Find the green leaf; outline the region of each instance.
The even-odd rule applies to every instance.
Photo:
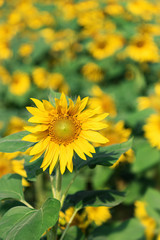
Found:
[[[142,199],[143,201],[147,203],[146,205],[146,209],[149,216],[153,218],[159,223],[160,213],[160,193],[156,190],[152,188],[148,188],[148,189]]]
[[[22,206],[15,207],[11,209],[4,215],[0,221],[0,232],[1,240],[26,240],[30,239],[34,240],[38,240],[47,229],[53,226],[54,226],[58,219],[60,207],[60,203],[58,200],[54,199],[48,199],[44,204],[41,209],[37,210],[36,209],[32,209]]]
[[[139,240],[144,234],[144,228],[138,220],[133,218],[133,219],[128,220],[121,223],[115,224],[114,226],[106,224],[95,229],[91,235],[89,236],[88,240],[116,240],[114,239],[123,240]]]
[[[35,181],[36,180],[36,176],[41,173],[43,172],[42,168],[40,168],[40,167],[42,163],[42,157],[41,157],[35,161],[31,162],[29,162],[31,158],[30,156],[24,156],[25,161],[24,166],[24,168],[27,174],[27,179],[31,181]]]
[[[24,152],[35,143],[23,141],[21,139],[29,133],[26,131],[22,131],[14,134],[12,134],[10,135],[0,139],[0,152],[6,152],[8,153],[20,151],[20,152]]]
[[[119,158],[122,154],[129,150],[132,146],[132,139],[131,139],[128,141],[123,143],[110,145],[111,146],[100,147],[96,148],[96,152],[95,155],[94,153],[92,158],[88,157],[87,156],[87,160],[83,160],[77,156],[76,157],[74,160],[74,168],[78,170],[82,168],[83,167],[87,166],[91,168],[93,168],[97,165],[108,166],[112,166]]]
[[[77,240],[84,240],[85,239],[85,235],[82,233],[80,229],[75,226],[71,226],[68,231],[64,238],[64,240],[74,240],[72,239]]]
[[[19,200],[23,200],[24,199],[22,183],[22,177],[16,174],[8,174],[4,176],[0,179],[0,200],[8,199],[11,198]]]
[[[111,190],[98,190],[96,191],[80,191],[72,195],[68,195],[64,203],[64,209],[66,209],[72,206],[73,206],[80,209],[85,207],[88,206],[103,206],[112,207],[117,205],[121,203],[124,199],[124,193]]]
[[[146,170],[150,168],[156,164],[157,163],[159,163],[160,155],[160,153],[158,149],[154,148],[152,148],[148,141],[144,140],[138,140],[136,141],[135,152],[136,158],[134,162],[133,163],[132,168],[133,172],[138,173]]]

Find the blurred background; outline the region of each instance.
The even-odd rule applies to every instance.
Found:
[[[117,207],[110,209],[111,215],[108,219],[110,225],[115,221],[122,221],[135,217],[144,226],[145,232],[144,239],[150,240],[155,239],[160,239],[160,192],[160,73],[160,2],[156,0],[47,0],[0,0],[0,133],[1,137],[23,130],[23,126],[27,124],[28,114],[24,107],[32,104],[30,98],[48,99],[49,89],[67,94],[74,99],[78,94],[82,97],[90,96],[89,105],[94,108],[100,105],[100,112],[108,112],[108,128],[102,132],[110,141],[108,145],[127,141],[130,137],[134,137],[133,147],[116,162],[112,168],[106,168],[99,166],[92,170],[85,170],[78,176],[69,193],[86,189],[105,189],[110,188],[127,192],[125,202]],[[26,174],[23,166],[24,162],[19,155],[0,153],[0,177],[8,173],[18,173],[26,179]],[[25,191],[29,201],[41,201],[35,183],[27,182],[24,178],[24,186],[28,186]],[[45,176],[43,178],[42,191],[49,195],[50,191]],[[64,176],[64,189],[73,176],[67,172]],[[1,216],[4,212],[4,208],[0,206]]]

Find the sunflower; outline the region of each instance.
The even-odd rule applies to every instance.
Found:
[[[132,39],[130,44],[127,47],[125,51],[126,56],[136,61],[141,62],[158,62],[159,60],[159,52],[158,47],[150,36],[146,35],[139,35]]]
[[[112,97],[102,91],[98,86],[94,86],[91,90],[91,93],[93,97],[90,99],[89,103],[91,108],[94,109],[98,107],[99,107],[99,111],[102,113],[104,112],[108,112],[111,117],[115,117],[117,114],[117,112],[114,100],[113,101]]]
[[[153,239],[155,234],[156,224],[155,220],[149,216],[146,210],[146,204],[147,206],[146,202],[140,201],[136,201],[135,204],[135,216],[139,219],[142,224],[143,226],[144,224],[145,230],[146,240],[151,240]]]
[[[12,81],[10,85],[9,89],[11,93],[18,96],[22,96],[24,94],[29,90],[30,86],[31,82],[30,84],[30,79],[27,73],[19,72],[15,72],[12,77]]]
[[[143,127],[145,136],[153,147],[158,147],[156,148],[160,149],[160,115],[158,114],[153,114],[147,119],[147,123],[143,126],[145,127]]]
[[[94,40],[94,41],[89,44],[89,50],[93,57],[100,60],[108,57],[112,55],[118,50],[119,50],[123,47],[124,43],[124,38],[123,40],[122,36],[115,34],[111,34],[101,35],[99,34]]]
[[[160,112],[160,83],[157,83],[154,88],[154,93],[150,95],[147,97],[139,97],[138,100],[138,108],[139,110],[143,110],[148,108],[152,108],[158,112]]]
[[[104,206],[94,207],[89,207],[91,206],[87,207],[86,206],[85,210],[87,214],[88,218],[88,220],[93,221],[94,221],[97,226],[98,226],[105,222],[111,218],[111,215],[109,211],[109,208]]]
[[[21,153],[20,152],[10,153],[6,153],[0,152],[0,177],[4,176],[5,174],[14,173],[21,175],[23,177],[27,177],[26,171],[24,169],[24,159],[21,160],[17,160],[15,159],[16,157],[21,155]]]
[[[34,142],[36,143],[31,149],[29,154],[34,155],[31,160],[32,161],[37,159],[45,152],[43,161],[41,167],[45,171],[48,166],[50,175],[58,161],[60,165],[60,170],[62,174],[65,172],[66,166],[71,173],[73,170],[73,164],[72,159],[75,151],[81,159],[86,160],[85,154],[92,158],[92,153],[95,153],[95,148],[88,142],[95,142],[99,143],[104,144],[109,140],[96,131],[106,128],[106,124],[101,122],[108,114],[104,113],[98,115],[99,109],[85,109],[88,101],[88,97],[82,99],[78,96],[76,103],[69,99],[69,107],[65,96],[62,92],[60,99],[55,98],[55,106],[46,100],[41,101],[32,98],[37,108],[31,107],[27,107],[27,110],[33,115],[28,121],[36,124],[36,126],[29,126],[24,128],[31,133],[23,138],[24,141]]]
[[[82,73],[84,76],[85,77],[90,81],[93,82],[100,82],[102,81],[104,77],[104,73],[102,69],[96,64],[92,62],[90,62],[86,64],[82,67]]]

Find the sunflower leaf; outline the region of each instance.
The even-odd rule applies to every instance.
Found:
[[[22,152],[26,151],[26,150],[34,144],[33,142],[28,142],[20,140],[29,133],[26,131],[22,131],[14,134],[12,134],[10,135],[0,139],[0,152],[5,152],[10,153],[19,151]]]
[[[37,210],[22,206],[15,207],[11,209],[1,218],[0,223],[0,239],[3,240],[7,239],[8,240],[22,240],[20,239],[26,240],[30,239],[35,240],[39,239],[46,230],[51,227],[57,222],[59,214],[60,207],[60,203],[57,199],[49,198],[44,204],[41,209]]]
[[[22,157],[25,159],[24,168],[27,174],[27,179],[30,181],[36,181],[36,176],[42,173],[43,171],[41,167],[40,169],[41,163],[42,165],[42,160],[43,160],[41,156],[39,159],[38,159],[32,162],[30,162],[31,157],[26,155]]]
[[[123,240],[129,240],[127,239],[133,240],[137,239],[141,240],[144,235],[144,230],[145,230],[142,224],[137,219],[133,218],[122,222],[117,223],[113,225],[109,224],[108,223],[96,228],[91,234],[88,238],[88,240],[116,240],[114,239]],[[136,228],[136,232],[135,230]]]
[[[0,200],[8,199],[12,198],[13,199],[22,200],[24,199],[22,183],[22,177],[16,174],[8,174],[4,176],[0,179]]]
[[[82,167],[89,166],[90,168],[94,168],[97,165],[107,166],[111,166],[118,160],[121,155],[127,151],[132,147],[132,143],[133,139],[131,139],[126,142],[118,144],[114,144],[109,146],[100,147],[96,148],[96,153],[92,155],[94,156],[91,158],[89,157],[88,156],[86,161],[83,160],[76,155],[75,159],[74,160],[74,168],[77,170],[81,169]]]
[[[71,206],[79,209],[83,208],[87,206],[103,206],[112,207],[117,205],[121,203],[124,199],[124,193],[115,191],[113,190],[98,190],[96,191],[80,191],[72,195],[68,195],[64,203],[63,209],[65,210]]]

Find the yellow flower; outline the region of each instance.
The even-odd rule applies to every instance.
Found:
[[[114,0],[111,0],[107,1],[107,6],[105,7],[105,11],[107,14],[115,16],[116,15],[124,14],[124,10],[122,6],[117,3],[118,2]]]
[[[83,213],[76,213],[76,214],[70,226],[74,226],[74,225],[78,226],[83,232],[86,229],[91,222],[91,221],[87,219],[87,215],[85,211],[81,212]],[[70,219],[72,216],[75,210],[74,207],[72,207],[68,208],[65,212],[60,211],[60,215],[59,222],[62,229],[63,229],[67,226],[66,225],[70,220]]]
[[[101,68],[96,64],[92,62],[91,62],[87,63],[87,64],[83,66],[82,71],[83,75],[89,80],[93,82],[99,82],[103,80],[104,76],[104,74]]]
[[[91,108],[95,109],[95,108],[99,107],[99,110],[102,114],[103,112],[107,112],[109,113],[111,117],[115,117],[117,114],[116,107],[113,99],[108,95],[101,90],[98,86],[94,86],[92,89],[92,96],[94,96],[90,99],[89,103]]]
[[[95,39],[94,41],[89,44],[89,50],[93,56],[94,57],[97,59],[103,59],[112,55],[118,50],[122,48],[124,44],[124,40],[123,40],[122,36],[114,34],[108,34],[104,35],[98,35]]]
[[[140,201],[136,201],[135,204],[135,215],[140,221],[144,226],[145,228],[146,240],[152,240],[154,236],[154,232],[156,227],[156,223],[154,219],[149,216],[146,210],[146,205],[148,205],[144,202]]]
[[[26,44],[28,43],[21,45],[21,47],[19,49],[19,53],[22,57],[26,57],[30,55],[31,54],[33,50],[33,46],[30,44]]]
[[[15,116],[11,117],[11,118],[7,127],[7,129],[5,133],[5,135],[9,135],[17,132],[22,131],[24,130],[24,126],[26,125],[24,120],[16,116]]]
[[[158,13],[156,4],[149,2],[151,1],[141,0],[131,0],[133,1],[128,1],[128,3],[127,7],[129,11],[133,14],[141,17],[146,20],[151,20],[153,16],[157,13]]]
[[[29,76],[25,73],[19,72],[15,72],[12,77],[12,81],[9,88],[10,92],[14,94],[15,95],[16,95],[20,96],[24,94],[29,90],[30,86],[30,80]]]
[[[145,136],[153,147],[158,147],[156,148],[160,149],[160,114],[152,114],[147,120],[147,121],[143,128],[144,130],[144,134]]]
[[[29,122],[36,123],[36,126],[25,127],[25,129],[31,133],[23,138],[24,141],[34,142],[36,143],[31,149],[30,154],[35,156],[30,160],[33,161],[38,158],[45,152],[44,158],[41,167],[45,171],[50,165],[49,172],[51,174],[57,162],[61,163],[60,164],[60,168],[62,175],[67,167],[70,172],[74,171],[73,170],[73,164],[72,159],[75,151],[79,156],[80,158],[86,160],[85,154],[91,157],[95,150],[93,146],[89,142],[105,143],[109,140],[96,131],[101,129],[106,128],[106,124],[102,123],[101,120],[105,118],[109,114],[103,114],[97,115],[98,111],[97,109],[88,109],[84,110],[86,106],[88,101],[88,96],[82,100],[78,97],[76,102],[74,105],[73,100],[69,99],[69,107],[65,96],[62,92],[61,99],[55,99],[55,108],[49,101],[43,100],[42,102],[36,99],[32,99],[38,108],[31,107],[27,107],[27,110],[34,116],[29,119]]]
[[[136,36],[126,48],[125,53],[126,56],[129,57],[134,60],[140,62],[158,62],[159,60],[159,53],[158,46],[156,45],[151,37],[147,35],[138,35],[140,36]]]
[[[23,177],[27,177],[26,171],[24,169],[24,159],[20,160],[15,160],[16,157],[20,155],[20,153],[19,152],[11,153],[4,153],[0,152],[0,177],[1,177],[6,174],[11,173],[16,173],[22,176]]]
[[[0,66],[0,82],[1,80],[3,84],[9,84],[11,81],[11,77],[8,71],[2,66]]]
[[[107,207],[102,206],[98,207],[86,207],[85,210],[87,214],[88,218],[88,220],[93,221],[94,221],[96,225],[100,225],[105,222],[111,218],[111,213],[110,215],[109,208]]]
[[[145,97],[139,97],[138,100],[138,108],[139,110],[143,110],[148,108],[152,108],[159,112],[160,112],[160,83],[158,83],[156,84],[154,89],[155,93],[150,95],[151,96]]]
[[[120,121],[115,124],[113,122],[109,121],[107,121],[107,124],[109,126],[105,129],[101,131],[102,135],[107,137],[109,140],[109,142],[105,144],[101,144],[101,146],[109,146],[109,145],[121,143],[127,141],[131,133],[131,130],[129,129],[125,129],[124,126],[124,122],[122,121]],[[132,149],[129,149],[126,153],[122,154],[118,160],[113,164],[111,168],[114,168],[119,165],[120,162],[127,162],[132,163],[134,159],[134,153]],[[100,146],[98,145],[97,145],[95,146]]]

